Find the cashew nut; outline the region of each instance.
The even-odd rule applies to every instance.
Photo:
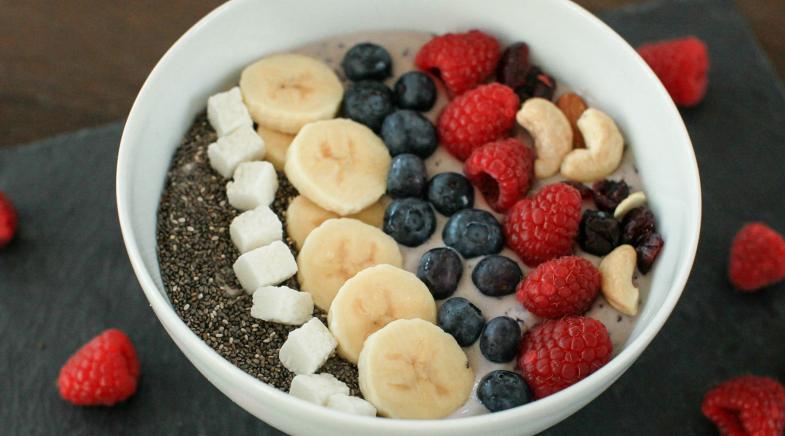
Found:
[[[602,278],[601,288],[604,296],[610,305],[620,312],[627,315],[633,316],[637,314],[639,295],[639,290],[632,284],[632,278],[636,265],[637,257],[635,249],[630,245],[621,245],[615,249],[602,260],[599,267]]]
[[[564,159],[561,165],[561,172],[563,176],[569,179],[581,182],[590,182],[604,178],[614,172],[620,164],[623,154],[624,140],[615,122],[606,114],[594,108],[590,108],[583,113],[577,122],[578,127],[584,138],[587,148],[573,150]]]
[[[647,199],[643,192],[636,192],[631,194],[618,204],[614,212],[614,218],[618,220],[622,219],[627,213],[634,209],[642,206],[646,203]]]
[[[529,132],[534,140],[537,157],[535,161],[535,174],[538,179],[542,179],[550,177],[557,173],[564,157],[573,149],[573,134],[568,120],[562,111],[555,105],[548,100],[541,98],[532,98],[525,101],[516,116],[517,122]]]

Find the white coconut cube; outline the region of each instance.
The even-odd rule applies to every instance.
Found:
[[[260,206],[258,208],[244,212],[233,219],[230,225],[230,235],[231,239],[241,254],[282,239],[283,235],[282,223],[276,214],[267,206]]]
[[[259,161],[239,163],[234,173],[234,180],[227,183],[226,190],[229,203],[235,208],[241,210],[251,210],[261,206],[268,206],[273,202],[278,186],[278,181],[276,172],[272,164],[268,162]]]
[[[376,416],[377,412],[376,408],[369,402],[361,398],[353,396],[350,396],[344,393],[336,393],[329,397],[325,405],[329,408],[352,414],[366,416]]]
[[[274,286],[265,286],[257,289],[253,295],[253,305],[251,309],[251,316],[255,318],[278,323],[292,325],[300,325],[312,318],[314,304],[311,295],[305,292],[301,292],[285,286],[276,287]]]
[[[240,88],[236,86],[228,91],[216,94],[208,98],[207,107],[207,112],[208,120],[220,138],[221,137],[227,135],[242,127],[246,126],[252,128],[253,122],[243,100]]]
[[[314,317],[299,328],[290,332],[279,353],[279,358],[285,367],[296,374],[314,374],[326,361],[337,347],[337,342],[328,329],[320,320]]]
[[[232,266],[238,280],[244,289],[251,294],[257,289],[264,286],[276,285],[293,276],[297,271],[297,263],[291,251],[286,244],[281,241],[276,241],[270,244],[250,251],[241,255]]]
[[[234,131],[230,134],[219,138],[216,142],[212,143],[208,146],[208,157],[211,167],[224,177],[228,178],[232,176],[240,163],[262,159],[266,153],[265,145],[261,137],[249,126],[244,126]]]
[[[315,404],[324,406],[332,395],[348,395],[350,391],[347,385],[328,373],[321,373],[319,374],[301,374],[294,377],[291,383],[289,391],[291,395],[309,402]]]

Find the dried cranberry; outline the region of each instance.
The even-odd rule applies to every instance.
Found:
[[[646,240],[655,231],[656,225],[654,215],[646,206],[634,209],[626,214],[622,222],[622,241],[626,244],[630,244],[637,247],[641,242]]]
[[[530,67],[529,62],[529,48],[527,44],[522,42],[518,42],[509,46],[503,53],[497,66],[496,74],[498,82],[502,83],[514,89],[525,85]]]
[[[527,74],[526,79],[524,84],[513,88],[519,97],[521,102],[528,100],[529,98],[538,97],[543,98],[548,100],[552,100],[556,87],[556,80],[552,77],[545,73],[538,67],[532,66]]]
[[[664,246],[664,242],[661,236],[657,233],[653,232],[643,239],[639,241],[639,245],[636,247],[637,259],[637,265],[638,269],[642,274],[646,274],[650,271],[653,264]]]
[[[609,253],[620,244],[621,235],[621,231],[619,223],[610,213],[592,210],[585,210],[579,228],[578,242],[582,249],[587,252],[599,256],[603,256]]]
[[[629,187],[624,180],[616,181],[606,179],[604,180],[598,181],[593,184],[594,195],[594,201],[599,210],[610,212],[614,211],[618,204],[628,196],[630,191]]]
[[[574,181],[564,181],[561,183],[564,183],[575,188],[580,192],[581,196],[584,200],[593,198],[593,192],[591,188],[587,186],[582,183]]]

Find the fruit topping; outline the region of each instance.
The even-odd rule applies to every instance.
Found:
[[[483,377],[480,381],[477,388],[477,395],[482,404],[491,412],[497,412],[509,409],[523,405],[531,401],[533,396],[530,389],[521,375],[512,371],[502,370],[494,370]]]
[[[370,80],[383,80],[389,77],[392,73],[392,60],[388,51],[383,47],[373,43],[368,42],[364,42],[355,45],[347,51],[341,63],[341,66],[347,78],[353,81]]]
[[[253,292],[253,305],[250,311],[251,317],[267,321],[290,325],[301,325],[311,319],[313,312],[314,306],[312,298],[310,294],[306,292],[301,292],[285,286],[276,287],[274,286],[263,286]]]
[[[704,98],[708,84],[709,58],[706,45],[699,39],[695,37],[682,38],[646,44],[639,47],[638,52],[649,65],[658,77],[676,104],[685,107],[695,106]]]
[[[494,216],[486,211],[478,209],[463,209],[450,217],[443,230],[442,237],[445,244],[455,249],[466,259],[484,255],[499,253],[503,247],[504,243],[501,226]]]
[[[518,285],[523,278],[523,273],[518,263],[507,257],[499,255],[490,255],[481,260],[475,267],[472,273],[472,280],[475,285],[482,294],[493,297],[499,297],[514,293]]]
[[[471,208],[474,204],[474,189],[470,182],[462,174],[451,172],[437,174],[430,180],[427,189],[427,197],[437,211],[446,216],[450,216],[462,209]]]
[[[270,162],[262,161],[241,162],[236,168],[233,175],[233,180],[226,183],[226,194],[229,204],[236,209],[243,211],[252,210],[262,206],[268,206],[274,201],[278,185],[277,173]]]
[[[254,249],[243,254],[235,261],[232,267],[238,281],[247,293],[253,294],[255,290],[261,287],[280,284],[298,272],[298,264],[291,251],[285,243],[279,240],[264,246]]]
[[[517,321],[507,316],[499,316],[488,321],[485,326],[480,337],[480,350],[483,356],[491,362],[500,363],[508,362],[514,359],[518,353],[521,343],[521,328]]]
[[[580,316],[570,316],[557,320],[547,320],[528,331],[523,340],[519,362],[519,366],[528,385],[532,389],[535,398],[543,398],[572,385],[599,369],[609,361],[612,351],[612,344],[606,327],[600,321]]]
[[[392,201],[385,211],[383,228],[384,232],[390,235],[399,243],[406,246],[413,247],[419,246],[427,240],[435,231],[436,223],[435,215],[429,203],[423,200],[415,198],[405,198]]]
[[[525,85],[528,73],[530,69],[529,56],[529,48],[527,44],[522,42],[517,42],[507,47],[504,51],[497,65],[496,74],[497,81],[514,89]]]
[[[417,54],[415,59],[415,63],[419,69],[430,71],[442,80],[452,95],[457,96],[475,87],[493,73],[495,69],[500,56],[500,46],[497,40],[493,37],[477,30],[473,30],[465,33],[450,33],[435,37],[423,46]]]
[[[651,269],[654,262],[660,253],[665,243],[659,233],[653,232],[643,239],[639,240],[639,244],[635,247],[637,256],[637,266],[639,271],[643,274],[647,274]]]
[[[532,66],[529,70],[526,76],[523,84],[514,88],[516,93],[522,102],[532,98],[542,98],[546,100],[552,100],[554,95],[557,84],[556,80],[551,76],[545,73],[538,66]]]
[[[566,256],[542,263],[533,270],[519,286],[517,292],[517,297],[527,310],[540,317],[555,319],[567,315],[577,315],[582,314],[590,308],[600,291],[601,281],[600,271],[586,259],[575,256]]]
[[[593,183],[594,200],[595,204],[599,210],[607,212],[613,212],[620,203],[629,196],[630,188],[624,180],[617,181],[605,179]]]
[[[437,316],[437,323],[443,330],[453,336],[457,342],[462,347],[466,347],[471,345],[479,338],[485,324],[485,320],[480,310],[465,298],[455,297],[445,301],[439,309]]]
[[[57,381],[57,387],[62,398],[75,405],[86,406],[110,406],[125,400],[136,392],[140,371],[140,365],[135,348],[128,337],[121,330],[109,329],[92,339],[69,358],[61,369]]]
[[[230,225],[229,230],[231,239],[235,246],[241,254],[266,245],[283,238],[283,226],[277,215],[267,206],[260,206],[259,208],[244,212],[233,219]]]
[[[627,214],[622,221],[622,242],[631,245],[636,246],[642,241],[648,238],[649,235],[655,231],[656,225],[654,215],[646,206],[634,209]]]
[[[425,164],[421,158],[413,154],[404,153],[394,157],[391,164],[387,179],[387,194],[393,198],[418,197],[423,197],[425,193],[426,187],[428,181]]]
[[[492,208],[498,212],[504,212],[527,193],[533,183],[534,152],[519,140],[514,138],[510,138],[489,143],[475,149],[465,163],[464,172],[470,181],[478,188]]]
[[[416,273],[418,278],[423,281],[430,291],[434,299],[443,299],[448,297],[454,293],[463,274],[463,264],[459,254],[454,249],[443,247],[438,247],[428,251],[422,256]]]
[[[397,110],[385,118],[381,130],[381,135],[391,155],[394,156],[405,153],[412,153],[424,159],[433,154],[437,147],[436,127],[429,120],[419,113],[411,110]]]
[[[496,83],[480,86],[454,99],[443,109],[437,121],[437,128],[440,140],[451,154],[461,160],[467,159],[473,150],[489,142],[500,139],[508,133],[514,125],[516,112],[519,107],[519,100],[510,87]]]
[[[316,404],[324,406],[332,395],[348,395],[350,391],[349,387],[331,374],[327,373],[321,373],[319,374],[304,374],[296,375],[292,380],[289,390],[289,394],[297,398]]]
[[[243,101],[243,98],[239,87],[235,86],[228,91],[215,94],[208,98],[207,105],[207,116],[211,125],[219,137],[225,136],[233,132],[242,127],[253,128],[253,122],[249,113]]]
[[[279,351],[279,358],[284,367],[295,374],[313,374],[326,362],[337,346],[337,342],[326,326],[317,317],[313,317],[300,327],[291,331]]]
[[[396,105],[400,108],[405,109],[410,109],[424,112],[430,110],[433,106],[437,97],[437,91],[434,83],[430,76],[418,71],[410,71],[400,76],[393,87]]]
[[[567,180],[562,182],[562,183],[566,184],[575,188],[580,192],[582,199],[587,200],[593,198],[594,193],[592,189],[588,186],[580,182]]]
[[[529,266],[535,266],[545,261],[558,257],[571,254],[574,241],[580,223],[582,201],[578,190],[564,183],[557,183],[544,187],[532,197],[521,200],[511,208],[504,221],[504,231],[508,246]]]
[[[746,225],[738,232],[733,241],[730,254],[729,265],[729,278],[734,287],[742,291],[752,292],[779,282],[785,279],[785,240],[782,235],[763,223],[755,222]]]
[[[578,241],[581,248],[588,253],[599,256],[603,256],[609,253],[621,243],[621,229],[620,224],[610,213],[601,211],[589,210],[585,210],[582,217],[579,228]]]
[[[365,125],[375,132],[380,132],[384,120],[388,115],[394,111],[394,99],[393,94],[389,87],[383,83],[372,81],[363,81],[350,84],[344,95],[342,106],[342,110],[343,116]]]

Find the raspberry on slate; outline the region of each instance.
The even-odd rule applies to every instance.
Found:
[[[785,428],[785,388],[776,380],[766,377],[747,375],[728,380],[708,392],[704,398],[701,408],[704,415],[715,424],[723,435],[743,436],[747,435],[766,436],[777,436],[782,435]]]
[[[518,364],[526,381],[534,394],[535,398],[542,398],[568,387],[586,377],[600,368],[609,361],[612,350],[612,344],[606,327],[600,321],[580,316],[570,316],[555,320],[547,320],[533,328],[524,336]]]
[[[785,240],[783,236],[763,223],[755,222],[746,225],[738,232],[733,241],[730,254],[729,267],[729,278],[734,287],[742,291],[752,292],[776,283],[785,279]]]
[[[495,69],[500,56],[500,46],[498,41],[493,37],[477,30],[473,30],[468,32],[455,34],[450,33],[435,37],[423,46],[417,54],[414,62],[418,68],[431,72],[442,79],[451,94],[457,96],[474,87],[486,79]]]
[[[60,371],[57,383],[61,397],[75,405],[100,405],[111,406],[128,398],[135,393],[140,373],[140,366],[135,349],[129,338],[122,331],[110,328],[91,340],[70,357]]]
[[[677,105],[688,107],[696,105],[704,98],[708,83],[709,59],[707,47],[701,40],[695,37],[682,38],[646,44],[639,47],[638,52],[649,65],[658,77]]]
[[[465,163],[464,172],[469,180],[482,192],[486,200],[493,209],[498,212],[504,212],[527,193],[531,186],[534,178],[534,152],[521,141],[514,138],[510,138],[489,143],[474,150]]]
[[[505,218],[503,227],[507,244],[528,266],[535,266],[545,261],[558,257],[571,254],[581,218],[582,199],[578,190],[564,183],[556,183],[545,187],[532,197],[521,200],[512,207]]]
[[[509,87],[495,83],[481,86],[458,97],[449,103],[442,111],[437,121],[437,130],[440,140],[451,154],[462,160],[467,159],[473,150],[489,142],[501,139],[514,127],[515,116],[519,107],[519,99]]]
[[[530,273],[518,287],[516,296],[526,309],[537,316],[554,319],[567,315],[578,315],[587,311],[596,298],[600,290],[601,282],[601,276],[599,271],[592,263],[585,259],[577,256],[565,256],[541,264]]]
[[[10,243],[16,233],[18,223],[18,219],[16,211],[9,199],[0,191],[0,248]]]

